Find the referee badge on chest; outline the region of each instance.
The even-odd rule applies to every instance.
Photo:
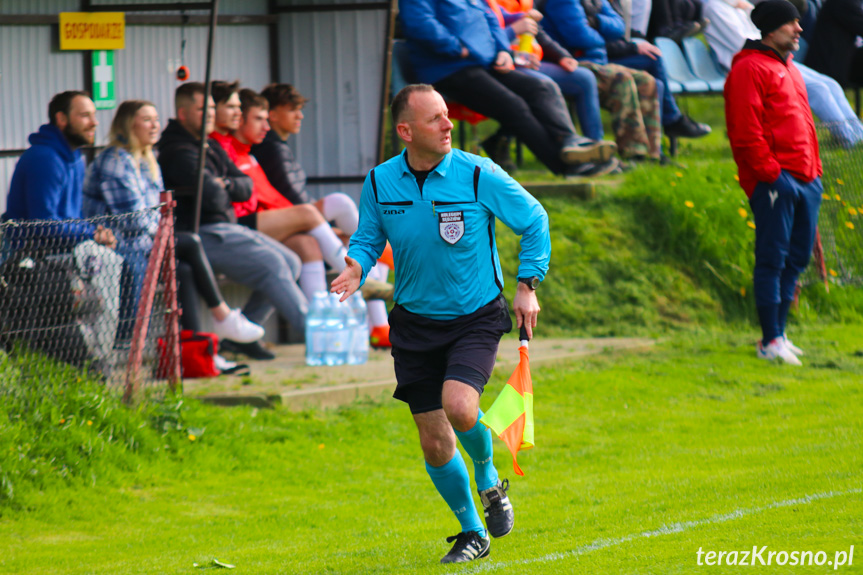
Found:
[[[464,218],[463,211],[452,211],[448,212],[439,212],[438,216],[439,220],[439,233],[443,240],[452,245],[456,244],[463,236],[465,231]]]

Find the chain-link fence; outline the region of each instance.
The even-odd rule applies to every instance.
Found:
[[[140,389],[157,393],[178,382],[177,310],[173,255],[173,220],[171,201],[155,208],[127,214],[80,220],[46,221],[11,221],[0,224],[0,344],[7,354],[37,353],[31,357],[62,362],[103,380],[107,385],[122,390],[129,399]]]
[[[814,263],[806,273],[803,283],[819,281],[824,273],[826,281],[849,284],[863,283],[863,130],[858,122],[853,120],[846,122],[817,124],[817,131],[823,170],[822,180],[824,191],[819,220],[819,235],[823,252],[823,267],[820,262],[817,245]]]

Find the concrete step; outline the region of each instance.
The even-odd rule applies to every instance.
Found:
[[[305,347],[301,345],[281,345],[269,347],[278,356],[275,360],[266,362],[248,361],[253,375],[243,378],[228,376],[184,381],[184,394],[210,403],[227,406],[244,405],[267,407],[282,405],[292,410],[300,410],[312,407],[323,408],[340,406],[363,398],[382,399],[391,396],[396,384],[390,350],[371,350],[368,363],[361,365],[322,367],[305,366]],[[539,339],[530,343],[531,367],[585,357],[594,354],[648,349],[656,340],[644,338],[586,338],[582,339]],[[495,370],[510,372],[518,362],[518,340],[509,337],[501,341]]]

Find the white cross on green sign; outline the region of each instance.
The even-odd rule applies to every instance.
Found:
[[[92,96],[97,109],[112,109],[116,106],[115,87],[114,58],[114,51],[109,51],[102,50],[98,51],[92,51],[92,69],[93,85]]]

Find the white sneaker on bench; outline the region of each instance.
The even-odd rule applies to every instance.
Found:
[[[223,321],[214,320],[213,332],[222,339],[227,339],[241,343],[250,343],[259,340],[265,333],[264,328],[250,321],[243,315],[239,309],[233,309]]]

